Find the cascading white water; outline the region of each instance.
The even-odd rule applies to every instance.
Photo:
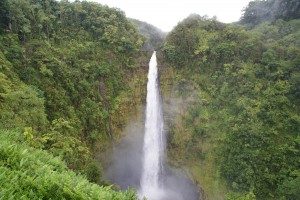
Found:
[[[159,90],[158,80],[157,75],[158,74],[157,69],[156,52],[154,52],[151,58],[149,65],[147,89],[146,115],[145,128],[144,142],[143,151],[144,156],[143,159],[143,167],[141,181],[141,195],[147,197],[148,200],[157,200],[161,196],[162,186],[163,188],[160,178],[161,173],[162,175],[163,165],[164,148],[163,129],[163,121]]]
[[[142,200],[144,196],[149,200],[199,200],[196,186],[183,174],[177,173],[173,173],[171,168],[165,163],[166,151],[166,139],[165,139],[161,99],[159,90],[157,65],[156,58],[156,52],[154,52],[149,63],[149,67],[147,89],[147,103],[145,117],[145,130],[144,135],[141,129],[139,120],[135,121],[135,123],[129,125],[126,129],[128,134],[115,150],[111,160],[112,164],[106,173],[108,180],[121,186],[122,190],[130,187],[134,187],[138,188],[138,193],[140,200]]]

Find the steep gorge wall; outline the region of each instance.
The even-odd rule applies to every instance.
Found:
[[[224,185],[220,180],[215,164],[214,156],[212,152],[214,147],[214,139],[206,137],[206,134],[202,131],[206,125],[203,119],[199,118],[207,115],[207,110],[205,102],[209,101],[209,97],[196,82],[189,78],[189,73],[185,72],[185,69],[179,69],[167,63],[162,52],[158,52],[158,58],[159,74],[160,84],[163,102],[165,129],[167,136],[167,145],[168,163],[174,172],[184,174],[191,179],[198,188],[199,196],[200,200],[210,199],[219,200],[224,199],[226,189]]]

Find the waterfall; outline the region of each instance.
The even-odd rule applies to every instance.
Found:
[[[134,124],[129,124],[122,142],[120,142],[111,157],[112,165],[108,167],[107,177],[110,182],[120,185],[122,189],[126,189],[129,187],[137,187],[139,199],[142,200],[144,196],[149,200],[195,200],[199,199],[196,185],[183,173],[179,173],[177,169],[175,174],[171,169],[176,169],[168,166],[165,161],[166,153],[166,141],[163,124],[162,100],[160,96],[158,80],[158,74],[156,56],[156,52],[154,52],[150,60],[149,67],[147,89],[147,93],[144,128],[140,128],[143,126],[141,120],[133,119]]]
[[[141,182],[141,195],[144,196],[149,200],[155,200],[160,199],[161,194],[163,185],[162,184],[161,177],[163,169],[164,144],[163,127],[163,123],[162,110],[159,90],[158,79],[157,63],[156,58],[156,52],[154,52],[151,58],[149,65],[147,89],[146,115],[144,140],[143,149],[143,163]]]

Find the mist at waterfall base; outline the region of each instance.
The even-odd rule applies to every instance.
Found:
[[[145,120],[134,119],[134,121],[128,125],[125,131],[125,136],[121,142],[115,148],[111,160],[111,165],[106,171],[106,177],[109,181],[118,185],[123,189],[127,189],[129,187],[136,188],[137,191],[141,200],[145,195],[148,200],[194,200],[198,199],[198,194],[195,186],[184,174],[172,173],[164,161],[165,159],[165,137],[163,131],[163,121],[161,103],[157,79],[156,56],[154,52],[150,62],[147,89],[147,103],[145,116]]]
[[[121,189],[136,188],[138,191],[140,187],[140,180],[142,173],[142,162],[143,150],[144,128],[140,126],[140,122],[134,121],[129,124],[126,129],[126,136],[122,140],[115,148],[111,158],[111,164],[105,172],[105,178],[111,182],[121,187]],[[194,184],[183,174],[175,174],[165,165],[165,170],[163,175],[162,180],[164,187],[164,198],[156,199],[154,200],[198,200],[198,195],[197,190]]]

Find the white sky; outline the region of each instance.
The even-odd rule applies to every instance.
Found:
[[[193,13],[200,14],[201,16],[206,15],[210,17],[216,16],[218,20],[222,22],[227,23],[238,21],[242,13],[242,9],[247,6],[250,0],[87,0],[90,1],[98,2],[104,5],[108,5],[110,7],[114,7],[119,8],[126,13],[127,17],[138,19],[144,21],[153,25],[159,28],[164,31],[169,31],[181,21],[188,16]]]

